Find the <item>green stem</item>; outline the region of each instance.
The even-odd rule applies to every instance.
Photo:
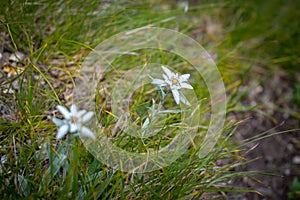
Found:
[[[63,174],[63,183],[64,183],[66,179],[67,169],[68,156],[70,148],[71,141],[71,137],[70,135],[66,136],[68,137],[68,142],[66,152],[65,154],[66,158],[64,165]]]

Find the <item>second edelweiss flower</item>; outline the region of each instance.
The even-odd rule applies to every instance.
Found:
[[[69,113],[68,109],[58,104],[57,109],[61,112],[65,119],[63,120],[54,117],[50,117],[55,124],[59,127],[59,130],[56,136],[57,139],[60,139],[64,137],[68,132],[73,133],[77,132],[78,133],[82,134],[84,136],[89,137],[93,139],[95,139],[95,137],[91,130],[84,126],[82,125],[88,122],[93,117],[94,113],[92,112],[88,112],[85,110],[79,110],[79,112],[77,108],[74,104],[70,107],[70,111]]]
[[[175,101],[178,105],[180,101],[187,105],[191,105],[179,89],[193,89],[193,87],[188,83],[187,82],[190,76],[190,74],[186,74],[180,75],[178,73],[174,73],[164,66],[162,66],[162,68],[165,74],[162,75],[164,79],[165,80],[157,79],[152,79],[152,84],[162,87],[169,86],[174,98]]]

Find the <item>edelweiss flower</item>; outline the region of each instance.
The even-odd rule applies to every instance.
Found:
[[[57,139],[60,139],[64,137],[68,132],[72,133],[76,132],[80,133],[84,136],[89,137],[93,139],[95,139],[95,137],[92,131],[83,125],[83,124],[87,122],[93,117],[94,113],[92,112],[87,112],[86,110],[82,110],[78,111],[76,105],[72,105],[70,108],[70,112],[69,113],[68,109],[58,104],[57,108],[63,115],[65,119],[63,120],[54,117],[50,117],[55,124],[59,127],[59,130],[56,136]]]
[[[191,105],[190,104],[183,94],[179,90],[183,88],[188,89],[193,89],[193,87],[189,84],[187,82],[190,76],[190,74],[188,74],[178,75],[178,73],[174,73],[170,71],[167,67],[163,66],[162,67],[162,68],[165,74],[163,74],[163,76],[164,80],[158,79],[154,79],[152,80],[152,84],[154,84],[160,87],[162,87],[169,86],[172,92],[174,99],[178,105],[181,100],[184,104],[189,105]]]

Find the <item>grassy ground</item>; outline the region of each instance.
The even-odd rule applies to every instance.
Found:
[[[171,1],[140,2],[120,1],[106,1],[100,2],[88,0],[84,3],[76,1],[18,1],[4,2],[0,9],[1,31],[1,85],[0,152],[1,158],[0,169],[0,194],[4,199],[35,198],[121,199],[214,199],[237,198],[251,191],[255,194],[261,193],[270,198],[264,191],[255,192],[257,187],[249,188],[247,184],[239,184],[238,179],[266,173],[245,167],[248,161],[261,155],[247,156],[251,141],[281,133],[286,137],[295,138],[299,132],[283,133],[279,131],[299,128],[299,53],[299,4],[289,1],[217,1],[201,2],[193,1],[189,3],[188,11],[184,12],[184,4]],[[197,155],[198,148],[191,148],[171,165],[156,171],[143,174],[129,173],[114,170],[97,160],[84,147],[79,139],[73,140],[69,147],[68,140],[55,140],[57,128],[46,116],[55,116],[62,117],[55,108],[57,104],[69,106],[72,104],[72,92],[82,61],[96,45],[115,34],[133,29],[150,25],[177,30],[197,40],[213,57],[223,78],[228,96],[227,120],[222,135],[213,151],[201,159]],[[109,87],[115,80],[134,65],[152,62],[183,67],[181,72],[189,71],[188,66],[178,57],[157,51],[146,50],[138,52],[142,58],[124,56],[113,64],[123,66],[103,82],[107,92],[99,95],[98,103],[103,103],[110,92]],[[114,124],[110,108],[106,106],[101,119],[102,125],[109,130]],[[195,90],[203,100],[202,105],[209,104],[210,98],[204,83],[199,82]],[[287,198],[288,193],[296,198],[297,180],[290,188],[288,180],[284,184],[285,189],[279,198]],[[143,148],[139,141],[128,139],[125,148],[130,148],[142,152]],[[18,62],[9,61],[6,57],[20,51],[26,57]],[[151,103],[150,99],[137,99],[136,103],[132,103],[132,109],[139,112],[143,103]],[[293,156],[297,156],[299,140],[292,142]],[[260,135],[260,133],[281,124],[284,120],[286,125]],[[200,110],[204,116],[211,110],[205,107]],[[68,149],[67,162],[63,157]],[[248,120],[255,117],[260,120],[254,121]],[[210,120],[203,120],[203,125],[207,124]],[[295,172],[290,177],[300,175]],[[259,113],[261,118],[252,113]],[[115,141],[120,142],[124,137]],[[268,186],[273,190],[279,189]]]

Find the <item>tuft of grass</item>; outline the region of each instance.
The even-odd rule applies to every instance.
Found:
[[[195,38],[214,55],[229,94],[228,113],[242,109],[250,111],[252,107],[238,107],[237,105],[246,94],[239,93],[238,89],[251,71],[253,63],[287,63],[287,67],[293,71],[298,62],[299,48],[289,48],[294,41],[290,38],[297,38],[299,29],[294,29],[296,22],[290,22],[290,15],[283,18],[276,18],[276,9],[280,7],[282,15],[287,12],[284,6],[290,7],[288,2],[278,1],[271,7],[262,2],[229,2],[219,1],[194,5],[190,5],[189,12],[185,13],[182,7],[174,3],[145,1],[138,2],[124,1],[95,1],[89,0],[84,3],[77,1],[5,1],[0,9],[1,32],[9,39],[3,43],[14,52],[18,51],[26,53],[26,59],[20,63],[21,71],[11,78],[7,77],[1,84],[0,90],[12,89],[13,93],[1,95],[0,102],[8,111],[10,118],[0,118],[0,181],[1,185],[0,192],[1,199],[40,198],[79,199],[192,199],[209,198],[215,196],[222,198],[231,193],[256,192],[247,188],[242,188],[232,185],[232,181],[239,177],[250,176],[259,172],[240,172],[234,170],[246,163],[239,152],[245,146],[231,142],[237,123],[228,120],[221,137],[214,150],[204,157],[198,158],[199,149],[197,145],[192,147],[171,165],[155,171],[142,174],[120,172],[110,168],[99,161],[89,153],[78,138],[71,142],[55,140],[56,127],[47,119],[48,115],[59,115],[55,109],[56,104],[70,105],[72,101],[70,95],[83,60],[96,45],[115,34],[125,31],[146,26],[162,27],[178,30]],[[177,67],[181,73],[190,73],[190,66],[178,56],[154,50],[139,50],[140,57],[125,55],[115,60],[113,64],[120,67],[104,80],[96,100],[103,109],[96,114],[103,126],[108,130],[114,125],[116,119],[111,113],[111,109],[106,101],[110,94],[109,86],[134,66],[142,66],[148,63],[158,63]],[[210,97],[203,80],[195,74],[191,74],[197,82],[193,85],[201,103],[202,127],[209,125]],[[113,139],[115,143],[125,148],[132,149],[142,152],[145,148],[141,141],[125,135]],[[138,113],[143,113],[146,105],[150,105],[151,101],[142,95],[144,90],[136,92],[136,101],[131,104],[131,108]],[[245,141],[246,144],[268,136],[264,134]],[[269,28],[271,19],[281,28],[274,27],[266,32]],[[268,41],[269,46],[265,46],[261,49],[260,41]],[[170,142],[158,136],[161,145]],[[176,122],[177,118],[170,115],[168,119]],[[202,138],[195,138],[195,143],[200,142]],[[257,49],[264,53],[260,58]],[[156,146],[150,140],[148,146]],[[277,48],[271,46],[275,41]],[[133,115],[137,118],[144,116]],[[291,34],[296,37],[287,37]]]

